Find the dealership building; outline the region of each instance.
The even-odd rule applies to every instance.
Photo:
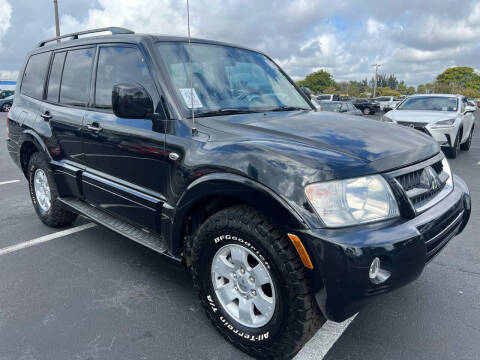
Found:
[[[0,80],[0,90],[15,90],[16,85],[16,81],[14,80]]]

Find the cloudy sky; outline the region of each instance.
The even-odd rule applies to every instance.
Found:
[[[336,80],[358,79],[372,76],[374,70],[370,65],[375,62],[383,64],[381,72],[396,74],[398,79],[405,79],[408,85],[416,85],[434,80],[435,76],[449,66],[471,66],[480,72],[480,0],[453,1],[449,0],[348,0],[274,0],[190,0],[192,36],[231,42],[263,50],[275,59],[293,78],[298,79],[315,70],[324,69],[332,73]],[[185,35],[187,31],[186,24],[186,0],[58,0],[62,33],[104,26],[123,26],[138,32]],[[54,36],[53,0],[0,0],[0,77],[7,78],[13,76],[20,67],[26,52],[42,39]]]

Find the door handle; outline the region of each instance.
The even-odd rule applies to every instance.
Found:
[[[50,113],[48,110],[46,111],[42,114],[40,116],[46,121],[50,120],[53,117],[50,114]]]
[[[88,130],[96,132],[99,132],[103,130],[103,128],[102,128],[97,124],[99,123],[91,123],[93,124],[88,124],[87,127]]]

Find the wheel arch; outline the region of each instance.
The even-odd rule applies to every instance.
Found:
[[[221,174],[217,173],[204,176],[194,181],[187,188],[177,203],[173,221],[172,234],[172,253],[179,255],[183,252],[187,266],[189,255],[189,242],[196,230],[208,217],[225,208],[235,205],[242,204],[251,205],[274,220],[280,227],[306,229],[306,224],[298,214],[277,194],[267,187],[246,177],[233,174]]]
[[[22,135],[20,143],[21,143],[19,155],[20,157],[20,162],[24,175],[27,176],[27,172],[28,164],[30,158],[33,153],[40,151],[46,154],[49,160],[52,159],[50,155],[45,144],[40,137],[40,136],[33,131],[27,129]]]

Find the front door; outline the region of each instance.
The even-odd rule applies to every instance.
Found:
[[[160,218],[164,197],[164,178],[169,174],[165,164],[164,133],[161,120],[119,118],[113,114],[111,101],[113,85],[122,83],[126,84],[139,83],[148,91],[155,104],[159,104],[159,96],[142,52],[135,46],[123,45],[106,45],[99,47],[98,60],[96,68],[93,102],[92,106],[86,113],[84,119],[84,157],[87,168],[83,176],[83,190],[87,201],[112,213],[146,228],[160,232],[161,223]]]

